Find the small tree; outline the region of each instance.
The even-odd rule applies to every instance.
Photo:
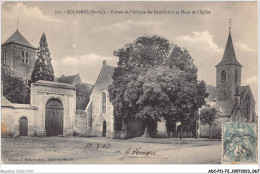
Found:
[[[35,82],[39,80],[43,80],[52,81],[54,80],[54,75],[53,66],[52,68],[50,53],[48,47],[47,40],[45,34],[46,33],[43,33],[40,40],[39,45],[37,52],[37,56],[34,69],[31,76],[31,82]]]
[[[203,108],[200,113],[200,119],[202,124],[204,125],[209,124],[210,134],[209,138],[212,139],[212,126],[214,122],[215,122],[218,117],[220,113],[220,112],[217,108],[208,106],[207,106]]]
[[[20,78],[19,77],[15,77],[13,73],[9,68],[2,65],[1,68],[1,79],[3,87],[2,95],[7,98],[10,102],[15,103],[29,104],[30,100],[30,90],[27,85],[25,85],[24,81]]]

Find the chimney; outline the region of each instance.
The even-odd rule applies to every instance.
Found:
[[[103,66],[107,65],[106,64],[106,60],[103,60]]]

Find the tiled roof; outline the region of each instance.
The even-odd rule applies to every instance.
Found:
[[[235,51],[233,45],[231,34],[229,32],[229,34],[227,42],[224,53],[223,57],[221,61],[217,66],[216,64],[216,67],[226,65],[236,65],[242,67],[242,66],[237,60],[235,55]]]
[[[241,86],[240,89],[240,93],[241,99],[242,99],[246,91],[249,86],[248,85],[246,86]]]
[[[96,92],[99,92],[105,89],[107,89],[110,84],[112,84],[113,80],[112,78],[114,71],[115,67],[113,67],[108,65],[104,65],[102,68],[96,81],[90,98],[92,98],[92,94]]]
[[[17,29],[16,32],[3,43],[2,45],[5,45],[10,43],[14,43],[25,46],[32,48],[36,49],[35,48],[35,47],[32,46],[24,37]]]
[[[79,76],[79,74],[75,75],[67,76],[65,76],[58,78],[58,82],[70,84],[72,84],[70,85],[74,84],[74,83],[77,79],[78,77],[78,79],[81,83],[81,80]]]
[[[214,102],[214,100],[216,97],[216,87],[211,85],[206,85],[206,92],[210,94],[209,95],[206,99],[207,102]]]
[[[229,100],[227,101],[218,101],[216,102],[216,106],[220,107],[221,109],[221,113],[222,111],[221,115],[224,116],[228,116],[226,115],[230,116],[234,107],[235,104],[237,104]]]

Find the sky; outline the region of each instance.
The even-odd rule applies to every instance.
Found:
[[[107,60],[108,65],[116,66],[118,59],[113,56],[113,52],[132,42],[138,37],[146,35],[160,35],[182,48],[186,48],[190,53],[198,70],[198,76],[200,80],[204,80],[208,84],[216,86],[216,70],[215,66],[221,61],[228,35],[229,27],[229,19],[232,18],[231,27],[231,33],[236,54],[237,59],[242,65],[242,85],[250,85],[252,91],[257,103],[258,100],[258,35],[257,2],[6,2],[2,2],[1,11],[2,15],[1,36],[1,44],[5,41],[16,31],[17,27],[21,33],[33,46],[38,47],[41,35],[45,32],[52,59],[52,63],[54,68],[55,76],[79,74],[83,82],[94,84],[101,69],[103,60]],[[96,11],[96,14],[73,14],[72,10],[83,10]],[[154,11],[170,10],[173,14],[155,14]],[[130,11],[138,10],[141,12],[149,10],[153,12],[152,14],[134,13],[130,13]],[[200,13],[192,14],[193,10],[197,12],[201,9],[205,14]],[[124,14],[116,13],[121,10]],[[128,10],[128,14],[124,13]],[[175,13],[179,10],[179,14]]]

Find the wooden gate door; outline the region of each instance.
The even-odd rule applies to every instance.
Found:
[[[21,118],[20,119],[20,127],[19,128],[20,136],[27,136],[28,134],[28,119],[24,117],[23,117]]]
[[[103,121],[103,132],[102,136],[105,137],[106,137],[106,130],[107,128],[106,121]]]
[[[63,107],[61,101],[57,99],[50,99],[48,102],[47,101],[45,113],[46,112],[45,122],[46,136],[54,136],[63,135]]]

